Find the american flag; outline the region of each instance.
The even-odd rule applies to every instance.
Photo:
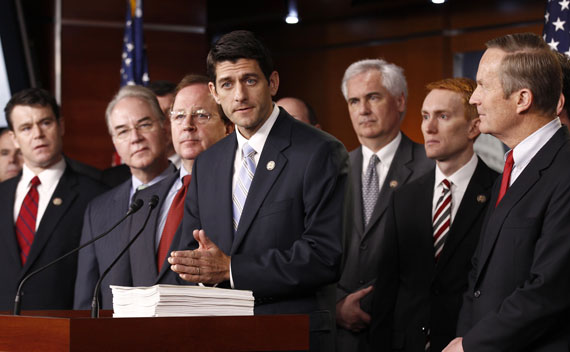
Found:
[[[121,86],[128,85],[141,85],[146,86],[149,82],[148,68],[145,48],[144,44],[143,27],[143,0],[127,0],[127,6],[125,28],[123,43],[121,78]]]
[[[545,16],[545,21],[543,33],[543,37],[546,43],[554,50],[564,54],[570,57],[570,0],[548,0]]]

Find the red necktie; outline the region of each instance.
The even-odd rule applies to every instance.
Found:
[[[507,156],[507,158],[504,167],[504,172],[503,170],[501,185],[499,194],[495,206],[497,207],[499,203],[505,194],[508,188],[509,188],[510,178],[514,162],[512,153],[514,152],[510,151]]]
[[[32,244],[34,239],[36,226],[36,220],[38,208],[39,195],[37,190],[37,186],[42,183],[36,175],[30,182],[30,188],[23,201],[15,226],[17,236],[17,240],[20,247],[20,254],[23,266],[25,264]]]
[[[162,234],[158,249],[157,258],[158,272],[160,272],[177,229],[183,216],[184,204],[189,184],[191,179],[191,175],[187,175],[182,178],[183,186],[178,191],[174,197],[170,207]]]

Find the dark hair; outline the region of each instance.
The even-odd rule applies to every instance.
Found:
[[[559,61],[553,52],[540,36],[532,33],[511,34],[488,41],[486,44],[489,49],[495,48],[507,52],[500,64],[499,73],[505,99],[516,91],[527,87],[534,95],[534,104],[538,110],[548,114],[555,114],[562,88],[562,73]]]
[[[207,73],[211,82],[216,83],[216,65],[221,62],[225,61],[229,61],[233,63],[240,59],[253,59],[257,61],[268,83],[269,78],[274,69],[270,52],[260,39],[251,32],[244,30],[237,30],[224,35],[213,45],[208,54],[207,59]]]
[[[564,54],[557,52],[555,52],[561,66],[563,83],[562,88],[562,93],[565,99],[564,109],[570,113],[570,59]]]
[[[18,105],[29,106],[39,106],[43,107],[50,106],[58,123],[60,118],[60,109],[54,97],[46,90],[39,88],[30,88],[18,92],[11,97],[4,109],[5,115],[9,129],[13,131],[13,125],[11,119],[12,110]]]
[[[180,81],[176,87],[175,92],[175,99],[179,91],[188,86],[196,84],[202,84],[208,86],[209,80],[207,76],[195,74],[188,74]],[[223,110],[219,104],[217,104],[218,112],[222,121],[225,125],[229,125],[233,124],[225,114]]]
[[[176,89],[176,84],[166,80],[156,80],[158,81],[153,81],[148,84],[147,88],[151,90],[156,96],[161,97],[170,94],[174,94]]]

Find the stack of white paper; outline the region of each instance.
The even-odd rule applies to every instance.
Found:
[[[112,285],[114,317],[155,317],[178,316],[244,316],[253,315],[254,299],[252,291],[196,286],[158,285],[147,287],[129,287]]]

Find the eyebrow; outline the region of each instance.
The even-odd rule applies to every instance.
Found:
[[[152,121],[154,120],[151,117],[147,116],[145,116],[136,121],[135,125],[137,125],[141,123],[141,122]],[[115,126],[114,125],[114,130],[117,130],[127,128],[127,124],[123,124]]]

